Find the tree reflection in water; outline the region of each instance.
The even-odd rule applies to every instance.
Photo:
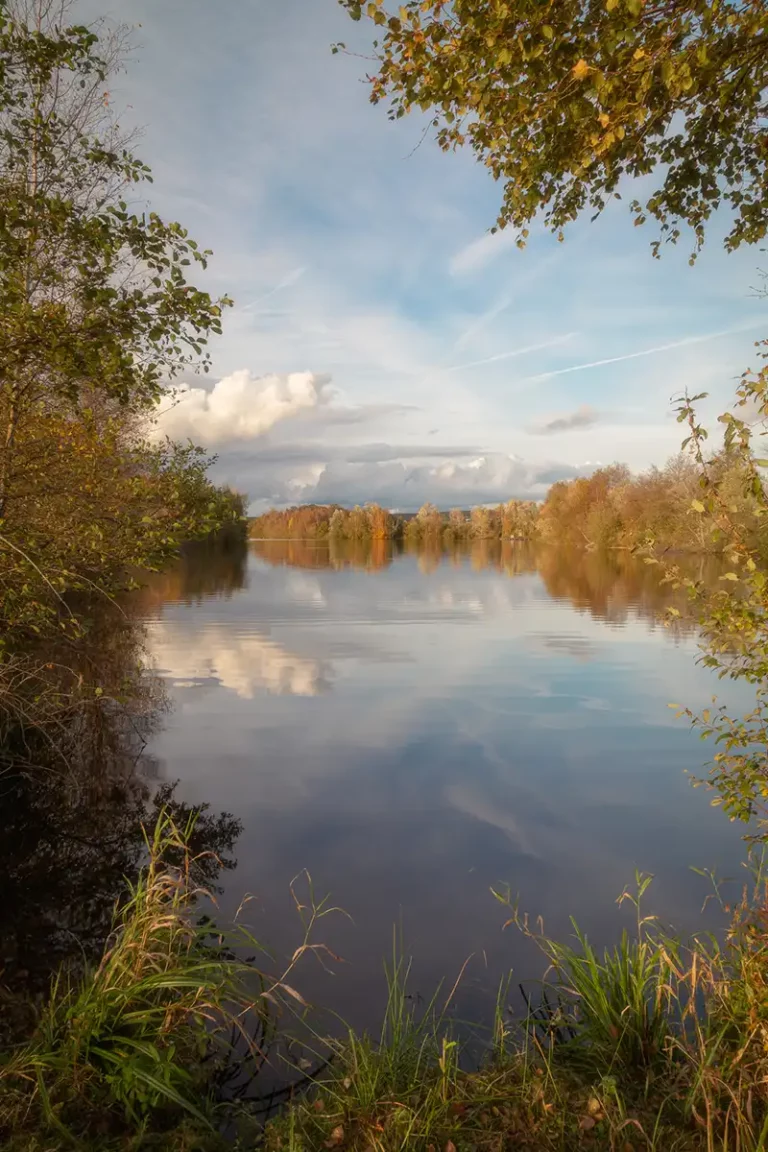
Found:
[[[661,581],[659,568],[645,563],[629,551],[562,548],[483,539],[457,545],[436,540],[402,544],[396,541],[306,541],[290,539],[251,542],[252,551],[269,566],[337,570],[347,567],[374,571],[388,567],[399,556],[411,557],[425,577],[433,574],[443,566],[456,567],[468,564],[474,572],[495,571],[511,576],[539,574],[551,599],[562,600],[604,622],[621,624],[632,614],[658,623],[667,607],[676,607],[683,618],[674,625],[676,631],[691,633],[695,628],[689,613],[686,594]],[[684,574],[706,583],[717,581],[724,565],[718,557],[683,553],[674,560]]]
[[[0,991],[16,1002],[44,996],[52,976],[60,968],[76,969],[98,960],[109,932],[114,908],[145,861],[144,827],[153,826],[162,807],[169,809],[179,827],[197,817],[191,842],[199,884],[214,890],[221,871],[235,868],[234,847],[242,826],[231,814],[213,812],[206,804],[194,809],[175,798],[175,784],[159,779],[158,767],[145,748],[168,706],[162,682],[144,664],[144,631],[135,614],[157,593],[150,588],[126,605],[95,609],[87,643],[6,657],[6,683],[13,688],[0,697]],[[179,592],[193,599],[219,591],[226,596],[244,583],[246,554],[214,556],[209,548],[204,559],[191,556],[163,580],[179,580]],[[11,1028],[24,1026],[17,1016]],[[6,1027],[15,1014],[7,1013]]]

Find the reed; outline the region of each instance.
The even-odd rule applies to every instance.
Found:
[[[615,947],[598,952],[575,924],[572,942],[555,941],[521,915],[506,894],[495,893],[512,910],[507,922],[534,940],[545,957],[548,971],[536,995],[526,992],[524,1013],[512,1016],[503,985],[485,1059],[480,1064],[463,1061],[459,1034],[436,997],[418,1014],[407,992],[409,966],[398,960],[388,968],[389,994],[385,1025],[377,1038],[350,1036],[333,1046],[332,1061],[311,1092],[266,1129],[267,1152],[305,1152],[335,1147],[362,1151],[495,1152],[513,1148],[549,1152],[587,1149],[617,1152],[763,1152],[768,1148],[768,898],[760,869],[732,912],[731,928],[722,944],[708,935],[681,942],[640,909],[650,878],[637,875],[636,890],[619,898],[636,904],[636,925]]]
[[[233,1031],[243,1039],[248,1055],[254,1057],[273,1023],[276,983],[268,985],[251,960],[239,960],[231,941],[212,935],[210,921],[196,914],[208,893],[193,882],[200,861],[189,850],[195,818],[181,830],[164,811],[147,843],[147,864],[116,914],[112,931],[99,966],[76,977],[57,976],[30,1040],[0,1058],[0,1144],[9,1149],[141,1147],[162,1136],[163,1147],[217,1147],[220,1104],[217,1090],[231,1053]],[[246,929],[236,931],[236,943],[253,952],[258,946]],[[197,1143],[187,1144],[192,1132]]]

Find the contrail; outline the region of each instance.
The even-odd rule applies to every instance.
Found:
[[[617,356],[555,370],[526,378],[526,382],[537,382],[547,380],[558,376],[656,354],[681,347],[705,342],[765,325],[764,319],[752,321],[719,331],[685,338],[671,343]]]
[[[281,291],[292,286],[303,276],[306,270],[306,266],[300,266],[284,276],[277,285],[263,295],[242,306],[239,310],[241,312],[246,312],[269,299]]]
[[[577,334],[572,332],[544,342],[520,348],[472,362],[447,367],[444,371],[451,372],[471,368],[543,350],[568,341]]]

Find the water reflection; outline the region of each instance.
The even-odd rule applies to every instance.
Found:
[[[210,682],[232,691],[242,699],[252,699],[260,689],[278,695],[315,696],[330,690],[332,682],[332,669],[329,662],[303,657],[287,650],[284,646],[254,633],[233,635],[220,626],[212,625],[196,635],[175,623],[160,620],[152,629],[152,649],[158,672],[167,676],[174,686],[180,688],[205,688]]]
[[[492,571],[511,576],[539,574],[552,600],[562,600],[607,622],[623,624],[630,615],[644,617],[655,627],[666,607],[677,607],[683,614],[682,630],[691,635],[694,621],[685,619],[688,602],[684,593],[662,583],[658,570],[624,551],[596,552],[530,546],[493,540],[478,540],[466,546],[443,547],[439,542],[411,545],[390,541],[338,541],[266,540],[251,543],[253,555],[273,567],[378,571],[387,568],[400,557],[414,557],[420,572],[429,576],[446,567],[456,569],[469,567],[476,572]],[[703,582],[718,580],[723,565],[717,558],[682,555],[675,560],[684,575]],[[171,586],[167,585],[168,599],[175,599]]]
[[[145,671],[144,629],[122,610],[102,610],[96,613],[88,643],[26,653],[17,660],[19,672],[16,695],[0,716],[0,978],[5,995],[25,997],[45,994],[52,974],[62,965],[73,969],[98,960],[109,932],[114,905],[145,859],[144,825],[153,826],[161,807],[169,808],[182,827],[192,813],[149,751],[146,743],[162,722],[168,703],[163,681]],[[220,872],[234,867],[233,849],[241,826],[234,817],[205,809],[199,815],[193,842],[194,853],[209,852],[197,861],[198,877],[203,884],[215,885]],[[10,1011],[4,1015],[0,1031],[26,1028],[29,1020]],[[210,581],[205,594],[213,594]]]
[[[245,890],[260,896],[261,933],[274,947],[292,950],[297,932],[288,897],[289,881],[302,867],[355,918],[327,926],[327,942],[349,961],[339,982],[309,975],[305,991],[358,1025],[375,1024],[381,1001],[381,957],[390,951],[392,924],[401,922],[422,989],[457,971],[470,952],[486,958],[471,966],[463,1012],[483,1015],[494,979],[512,962],[522,977],[534,960],[518,942],[500,936],[498,908],[488,894],[490,885],[508,881],[553,930],[568,933],[571,913],[597,938],[610,939],[624,921],[613,901],[638,867],[658,874],[653,908],[683,926],[696,924],[704,891],[688,866],[711,866],[732,874],[742,860],[739,833],[686,781],[685,770],[700,771],[703,747],[666,707],[670,699],[702,704],[717,686],[695,662],[695,635],[690,620],[672,633],[660,626],[660,613],[676,599],[654,569],[623,555],[541,552],[481,542],[468,551],[400,550],[385,542],[366,549],[272,540],[252,544],[246,567],[206,598],[189,596],[184,567],[160,579],[144,602],[148,640],[175,707],[150,748],[190,802],[211,797],[243,820],[238,867],[223,896],[233,909]]]

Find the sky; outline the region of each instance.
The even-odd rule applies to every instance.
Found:
[[[203,444],[218,456],[212,475],[249,494],[251,510],[300,502],[376,502],[408,510],[430,499],[444,507],[543,495],[550,483],[620,460],[636,471],[665,461],[680,445],[670,398],[687,388],[711,393],[701,412],[710,421],[729,403],[737,376],[758,361],[754,343],[765,331],[768,307],[754,292],[768,257],[752,248],[728,256],[720,246],[726,220],[714,220],[704,252],[691,269],[687,237],[653,261],[650,226],[634,228],[626,201],[644,190],[637,186],[593,224],[586,218],[569,228],[563,245],[537,224],[522,252],[510,230],[491,235],[502,191],[468,153],[442,154],[417,116],[390,123],[383,106],[370,106],[365,81],[373,29],[352,22],[334,0],[246,0],[217,6],[206,0],[77,0],[76,11],[88,21],[102,14],[137,24],[129,70],[109,87],[123,124],[143,128],[136,150],[152,168],[151,208],[182,223],[214,256],[199,285],[236,301],[211,349],[211,374],[185,379],[188,395],[159,418],[161,432]],[[350,53],[331,54],[331,44],[342,40]]]

